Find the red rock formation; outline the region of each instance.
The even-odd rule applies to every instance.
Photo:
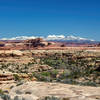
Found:
[[[27,40],[25,42],[26,46],[35,47],[42,47],[46,46],[46,43],[48,43],[41,38],[35,38],[37,39],[33,39]]]
[[[0,47],[4,47],[5,45],[5,43],[0,41]]]

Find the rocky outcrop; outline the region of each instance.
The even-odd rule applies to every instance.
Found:
[[[0,81],[4,81],[13,80],[14,79],[13,75],[7,74],[0,74]]]
[[[48,43],[48,42],[45,41],[41,38],[35,38],[37,39],[33,39],[27,40],[25,42],[26,46],[35,47],[40,47],[38,46],[43,47],[49,44]]]
[[[23,52],[19,50],[6,50],[4,51],[0,51],[0,58],[2,58],[5,57],[3,58],[10,57],[19,57],[23,56]]]
[[[38,80],[36,78],[31,75],[33,74],[26,74],[22,73],[18,74],[20,73],[16,73],[4,72],[0,71],[0,84],[5,84],[12,83],[23,80],[31,81],[29,80],[34,81]]]
[[[1,71],[0,69],[0,83],[2,83],[2,81],[7,81],[14,80],[13,74],[9,72]]]
[[[4,47],[5,45],[5,43],[1,41],[0,42],[0,47]]]

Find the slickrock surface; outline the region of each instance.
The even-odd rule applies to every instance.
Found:
[[[34,81],[35,82],[27,82],[23,84],[18,86],[14,86],[9,92],[9,94],[11,98],[11,100],[35,100],[43,98],[47,96],[51,96],[49,97],[53,96],[59,98],[61,98],[61,100],[100,100],[100,87],[94,87],[82,86],[70,85],[66,84],[54,83],[38,82]]]

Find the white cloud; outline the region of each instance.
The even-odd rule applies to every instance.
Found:
[[[60,40],[65,38],[65,36],[63,35],[49,35],[44,39],[49,40]]]
[[[45,40],[86,40],[95,41],[90,39],[80,37],[72,36],[71,34],[71,36],[57,35],[49,35],[46,37],[41,37],[39,38],[43,38]],[[19,36],[19,37],[5,38],[1,38],[0,40],[21,40],[34,39],[39,37],[40,36]]]
[[[23,40],[30,39],[34,39],[38,37],[33,36],[27,37],[29,36],[20,36],[18,37],[7,38],[3,38],[0,40]]]

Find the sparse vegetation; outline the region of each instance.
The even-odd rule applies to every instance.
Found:
[[[29,73],[33,74],[30,76],[30,80],[32,80],[33,77],[36,77],[39,81],[60,82],[71,84],[89,85],[94,86],[100,86],[100,65],[99,61],[100,57],[97,52],[97,55],[96,53],[84,52],[84,50],[81,51],[76,51],[71,53],[67,52],[63,53],[55,52],[57,53],[42,53],[37,55],[33,53],[32,54],[32,60],[26,64],[17,63],[11,62],[13,63],[0,63],[0,69],[2,70],[6,70],[13,73],[19,73],[17,74],[23,73],[27,74]],[[22,79],[16,74],[14,74],[14,77],[15,81],[19,81]],[[50,66],[51,68],[47,67]]]
[[[42,99],[39,100],[61,100],[61,99],[53,96],[51,97],[47,96],[49,97],[46,97]]]
[[[20,81],[21,80],[19,76],[17,74],[13,74],[15,82],[16,81]]]
[[[4,94],[3,90],[1,88],[0,91],[0,95]]]

